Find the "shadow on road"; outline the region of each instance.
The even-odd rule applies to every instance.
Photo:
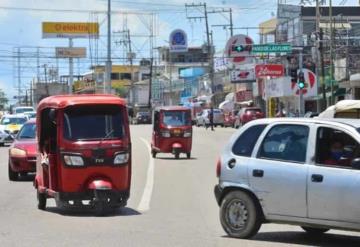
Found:
[[[360,246],[360,237],[357,236],[347,235],[328,233],[322,234],[324,235],[316,236],[310,235],[304,232],[286,231],[279,232],[260,232],[249,241],[261,241],[275,243],[292,244],[314,246]],[[224,236],[225,238],[229,238],[228,236]]]
[[[189,159],[185,157],[181,157],[178,159],[173,158],[175,157],[157,157],[154,159],[165,160],[172,160],[176,161],[177,160],[197,160],[197,158],[193,157],[192,157]]]
[[[47,207],[46,210],[48,212],[55,213],[63,216],[78,217],[97,217],[94,210],[86,208],[71,209],[62,207]],[[131,208],[125,207],[124,208],[112,209],[104,216],[101,217],[115,217],[128,216],[132,216],[141,215],[141,213]]]

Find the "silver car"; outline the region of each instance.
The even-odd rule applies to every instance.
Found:
[[[210,114],[210,109],[204,109],[202,112],[198,113],[197,117],[196,118],[196,125],[199,126],[205,126],[210,124],[209,116]],[[224,113],[219,109],[213,109],[213,115],[214,113],[213,122],[214,126],[216,127],[219,125],[223,127],[224,125]]]
[[[220,181],[215,187],[215,196],[220,208],[220,222],[227,234],[233,237],[242,238],[249,238],[256,234],[263,223],[282,223],[299,225],[307,232],[313,234],[321,234],[331,229],[360,230],[360,120],[348,119],[325,120],[315,119],[262,119],[251,121],[234,134],[223,151],[217,165],[217,175]]]

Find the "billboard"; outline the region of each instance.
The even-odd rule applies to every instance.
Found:
[[[187,52],[188,50],[188,45],[186,32],[180,29],[175,29],[177,30],[172,31],[169,37],[169,46],[170,52]]]
[[[255,66],[255,70],[256,78],[267,77],[280,77],[284,76],[284,66],[281,64],[259,64]]]
[[[86,56],[86,48],[84,47],[56,47],[55,52],[56,50],[56,57],[59,58],[85,58]]]
[[[42,22],[42,38],[90,38],[88,37],[98,38],[99,34],[99,24],[91,22]]]

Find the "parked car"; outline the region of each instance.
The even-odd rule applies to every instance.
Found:
[[[23,125],[28,119],[26,116],[16,115],[5,115],[1,118],[0,123],[0,130],[1,130],[8,134],[12,135],[16,135],[19,131]]]
[[[251,121],[233,135],[220,157],[215,170],[220,181],[215,187],[215,196],[220,208],[220,223],[229,236],[240,238],[249,238],[256,234],[263,223],[281,223],[299,225],[307,232],[313,234],[321,234],[331,229],[360,230],[360,155],[360,120],[338,119],[334,120],[328,119],[297,118],[279,119],[274,118]]]
[[[24,114],[26,112],[35,112],[35,109],[33,107],[25,106],[18,106],[20,107],[15,107],[13,111],[14,114]]]
[[[210,109],[204,109],[204,110],[200,112],[197,116],[196,121],[196,125],[199,126],[206,126],[210,124],[209,117],[210,113]],[[219,109],[213,109],[214,116],[213,121],[215,127],[217,127],[219,125],[223,127],[224,125],[224,113]]]
[[[17,181],[19,174],[25,175],[29,172],[34,172],[36,167],[36,154],[37,156],[36,147],[36,125],[35,120],[31,120],[24,124],[9,149],[8,175],[10,181]]]
[[[224,114],[224,126],[227,127],[234,127],[234,126],[238,112],[237,110],[234,110],[226,114]]]
[[[151,114],[148,112],[138,112],[136,115],[135,119],[135,123],[138,124],[151,124]]]
[[[264,118],[265,115],[264,114],[260,108],[254,107],[246,107],[244,108],[243,108],[239,111],[235,121],[234,127],[237,128],[253,120],[261,118]]]

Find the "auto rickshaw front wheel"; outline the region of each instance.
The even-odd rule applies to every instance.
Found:
[[[18,173],[12,170],[12,169],[10,165],[10,161],[8,164],[8,176],[10,181],[17,181],[18,179]]]
[[[179,152],[175,152],[175,159],[179,159],[180,155],[180,153]]]
[[[152,156],[152,158],[156,158],[156,153],[157,155],[156,151],[152,150],[151,152]]]
[[[38,206],[37,204],[38,209],[43,210],[45,210],[46,206],[47,198],[46,194],[44,193],[39,192],[39,190],[37,190],[37,196]]]

